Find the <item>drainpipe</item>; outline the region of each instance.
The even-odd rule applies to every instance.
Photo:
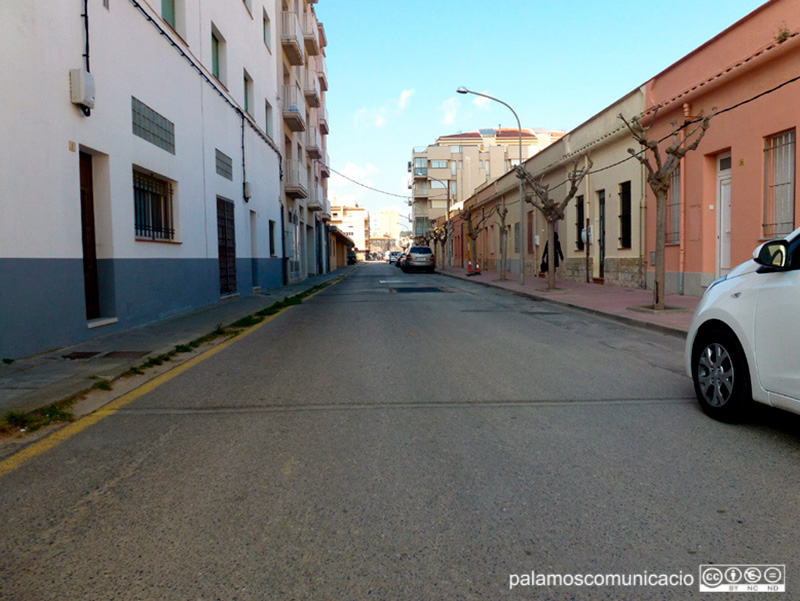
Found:
[[[680,165],[681,175],[680,179],[681,197],[680,209],[679,260],[679,295],[685,295],[685,242],[686,238],[685,234],[686,222],[686,177],[687,175],[685,166],[686,161],[685,156],[681,158]],[[685,120],[690,118],[691,107],[689,103],[684,103],[683,107]]]
[[[585,199],[586,214],[585,215],[591,225],[587,225],[587,246],[587,253],[593,251],[592,247],[594,230],[593,225],[594,222],[592,210],[592,204],[591,200],[592,196],[591,191],[591,172],[587,172],[584,179],[586,188]],[[590,274],[587,268],[587,283],[593,283],[595,265],[593,263]],[[588,153],[584,158],[584,168],[588,167]],[[593,259],[593,254],[587,254],[587,264],[590,258]],[[589,227],[591,227],[592,236],[590,236],[590,232]]]

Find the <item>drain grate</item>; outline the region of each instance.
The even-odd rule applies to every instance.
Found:
[[[113,351],[103,355],[103,358],[118,359],[135,359],[140,358],[150,353],[152,351]]]
[[[445,292],[443,289],[435,287],[405,287],[401,288],[393,288],[392,290],[396,293],[436,293]]]
[[[75,360],[88,359],[96,356],[100,354],[100,352],[85,352],[87,351],[81,352],[77,351],[61,356],[65,359],[71,360]]]

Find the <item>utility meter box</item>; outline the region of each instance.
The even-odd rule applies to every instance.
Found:
[[[94,108],[95,104],[95,83],[92,74],[84,69],[73,69],[69,71],[70,79],[70,86],[71,102],[86,108]]]

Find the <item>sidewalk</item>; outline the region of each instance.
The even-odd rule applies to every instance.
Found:
[[[519,285],[519,273],[508,273],[506,282],[500,282],[498,272],[484,271],[477,275],[467,276],[464,268],[452,268],[448,269],[437,269],[437,273],[483,285],[501,288],[522,295],[574,308],[640,327],[649,328],[673,335],[685,337],[691,322],[694,310],[699,302],[700,297],[680,295],[667,295],[666,299],[667,311],[656,313],[643,308],[653,303],[653,290],[645,290],[567,280],[557,280],[555,291],[547,291],[547,278],[535,277],[526,275],[524,285]]]
[[[231,299],[175,317],[48,352],[33,357],[17,360],[10,364],[0,363],[0,417],[9,410],[31,411],[85,392],[100,380],[113,381],[133,367],[140,366],[150,358],[160,356],[212,332],[220,325],[224,327],[287,298],[304,292],[318,285],[328,283],[352,273],[356,266],[348,266],[327,274],[311,277],[301,282],[251,295]]]

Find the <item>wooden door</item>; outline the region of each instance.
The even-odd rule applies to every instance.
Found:
[[[100,317],[99,284],[96,245],[94,206],[92,175],[92,157],[88,153],[80,152],[80,192],[84,282],[85,293],[86,315],[87,320],[95,319]]]

